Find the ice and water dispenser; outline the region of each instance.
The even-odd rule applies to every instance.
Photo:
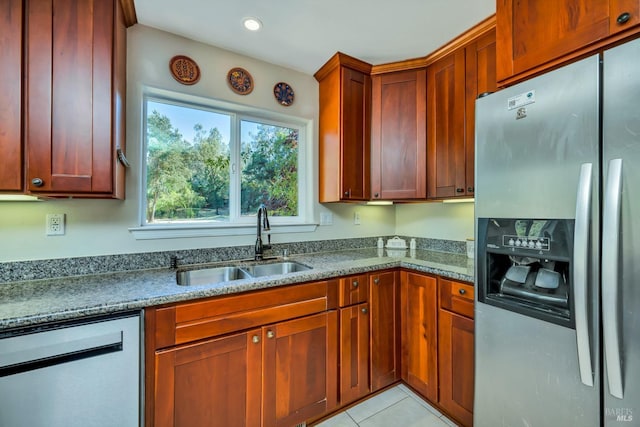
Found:
[[[478,218],[477,264],[478,272],[478,301],[561,325],[573,328],[574,323],[571,304],[571,262],[573,250],[573,237],[574,221],[566,219],[524,219]]]

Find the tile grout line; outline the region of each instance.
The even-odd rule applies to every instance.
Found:
[[[411,399],[411,395],[410,397],[403,389],[403,391],[406,396],[390,405],[385,407],[378,411],[372,414],[366,418],[360,421],[363,422],[395,406],[401,402],[405,401],[407,399]],[[360,423],[355,423],[360,427],[361,425]]]

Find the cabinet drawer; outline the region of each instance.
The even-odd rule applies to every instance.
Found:
[[[450,280],[439,278],[440,304],[440,308],[445,309],[470,318],[474,318],[474,288],[472,285]]]
[[[339,306],[342,307],[367,302],[368,296],[368,278],[366,274],[362,275],[356,275],[343,278],[340,279],[339,292]]]
[[[157,309],[155,315],[155,348],[157,349],[252,328],[284,320],[291,319],[325,311],[335,305],[336,280],[318,282],[240,294]]]

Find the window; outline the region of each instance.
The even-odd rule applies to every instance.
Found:
[[[255,226],[255,217],[258,209],[263,203],[268,211],[272,225],[304,223],[305,202],[300,196],[305,193],[304,148],[307,123],[301,120],[257,111],[239,111],[221,103],[208,105],[146,95],[143,114],[145,147],[144,158],[143,196],[141,220],[142,227],[196,227],[220,228],[247,225]]]

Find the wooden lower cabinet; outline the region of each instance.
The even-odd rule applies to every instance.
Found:
[[[449,415],[457,420],[465,427],[473,425],[474,377],[474,322],[473,317],[474,289],[471,285],[438,277],[439,293],[438,332],[438,355],[439,395],[438,402],[441,408]]]
[[[263,327],[264,350],[262,371],[263,379],[263,427],[291,427],[328,412],[337,406],[337,345],[337,312],[334,310],[269,326]]]
[[[474,373],[474,321],[466,317],[443,310],[439,310],[439,346],[438,357],[439,361],[440,389],[439,403],[446,412],[465,426],[473,425]]]
[[[340,309],[340,405],[344,405],[366,396],[370,391],[369,371],[370,347],[370,319],[368,302]]]
[[[155,357],[156,375],[154,410],[155,426],[160,427],[182,426],[187,427],[197,426],[202,427],[259,426],[261,421],[261,371],[262,356],[261,333],[259,329],[225,337],[214,339],[157,352]]]
[[[438,329],[437,278],[430,276],[402,271],[401,276],[402,326],[402,378],[405,382],[431,401],[438,401],[438,378],[437,351]]]
[[[391,271],[375,272],[370,275],[370,292],[371,332],[371,392],[376,391],[397,381],[400,377],[400,336],[399,329],[400,325],[399,292],[399,271]]]

